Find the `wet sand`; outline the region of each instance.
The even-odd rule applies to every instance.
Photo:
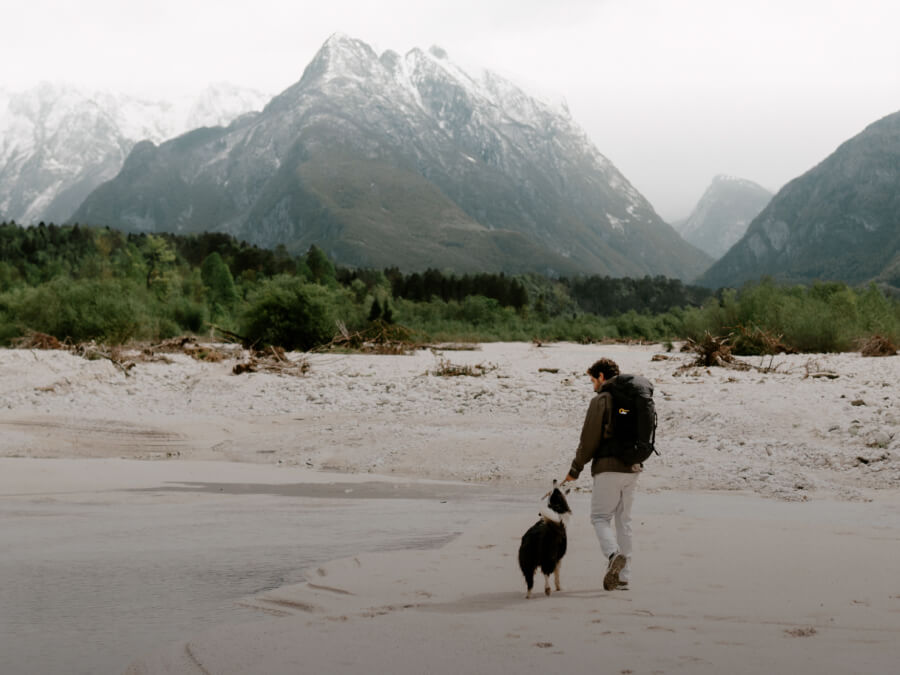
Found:
[[[896,555],[900,530],[900,501],[896,496],[882,503],[773,501],[748,494],[663,492],[639,496],[636,503],[634,571],[630,591],[603,591],[603,562],[587,517],[588,495],[574,495],[569,549],[562,567],[563,591],[526,600],[524,583],[515,563],[519,536],[535,519],[525,511],[479,524],[437,550],[356,555],[308,569],[305,582],[260,593],[250,604],[279,618],[203,631],[135,661],[129,674],[206,672],[215,674],[324,672],[335,673],[520,673],[575,672],[646,673],[894,673],[900,654],[900,563]]]
[[[270,616],[251,605],[254,595],[304,580],[303,570],[334,559],[367,551],[434,548],[442,545],[481,517],[485,509],[502,514],[520,508],[514,498],[504,501],[484,486],[343,479],[306,470],[209,462],[144,462],[113,460],[58,460],[0,459],[0,651],[4,675],[30,675],[122,673],[136,657],[194,632]],[[240,476],[257,482],[234,482]]]

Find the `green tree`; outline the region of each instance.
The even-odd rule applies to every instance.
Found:
[[[368,317],[368,321],[371,322],[378,320],[382,315],[382,308],[379,302],[377,297],[373,299]]]
[[[146,276],[146,285],[149,290],[155,285],[164,285],[166,281],[166,272],[176,259],[175,251],[169,245],[164,238],[153,235],[148,235],[144,243],[142,252],[147,267]]]
[[[315,245],[311,245],[306,255],[305,261],[310,271],[312,281],[324,285],[330,285],[335,282],[336,274],[334,265],[323,251]]]
[[[210,300],[213,305],[222,308],[227,308],[233,305],[237,298],[234,282],[230,269],[218,252],[213,252],[204,259],[201,266],[201,278],[208,291]]]

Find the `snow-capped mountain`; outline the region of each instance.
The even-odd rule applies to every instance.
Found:
[[[368,266],[398,265],[409,268],[537,270],[564,273],[590,272],[618,275],[666,274],[685,278],[701,271],[710,260],[679,237],[606,158],[601,155],[563,106],[541,102],[507,79],[486,71],[474,72],[461,69],[439,48],[378,54],[364,42],[338,34],[326,41],[295,84],[273,99],[257,117],[236,120],[228,129],[198,130],[162,144],[142,143],[135,147],[117,178],[92,193],[71,220],[143,231],[182,231],[221,230],[266,247],[284,243],[295,252],[317,243],[341,263]]]
[[[736,242],[743,236],[749,224],[762,210],[771,199],[772,193],[752,181],[725,175],[717,175],[713,180],[688,218],[684,221],[676,225],[676,230],[690,243],[704,251],[714,258],[719,258]]]
[[[239,115],[262,108],[270,98],[257,92],[224,84],[213,85],[196,96],[167,101],[142,99],[111,92],[89,92],[68,85],[43,83],[27,91],[11,92],[0,89],[0,220],[15,220],[26,225],[42,221],[59,222],[67,218],[93,189],[116,175],[134,144],[144,139],[160,142],[196,127],[228,124]]]

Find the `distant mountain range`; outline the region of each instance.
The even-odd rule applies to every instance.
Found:
[[[772,193],[752,181],[724,175],[720,175],[715,177],[688,218],[675,225],[676,230],[690,243],[699,248],[715,259],[721,258],[744,234],[749,224],[762,210],[772,198]]]
[[[710,287],[733,286],[768,275],[778,280],[793,282],[808,282],[816,279],[845,281],[853,284],[874,280],[900,288],[900,111],[869,125],[863,132],[842,144],[836,151],[811,170],[787,184],[751,223],[742,239],[700,277],[699,282]]]
[[[226,84],[212,85],[197,95],[176,100],[147,100],[110,92],[91,92],[70,86],[45,83],[26,91],[14,92],[0,89],[0,220],[13,220],[28,225],[42,221],[59,223],[68,218],[94,188],[116,175],[135,143],[144,139],[160,142],[198,127],[224,125],[243,113],[261,110],[270,97],[255,91]]]
[[[363,42],[339,34],[331,37],[308,65],[300,80],[275,98],[258,115],[239,118],[226,127],[197,129],[161,144],[143,141],[134,147],[117,176],[92,192],[68,220],[143,232],[220,230],[265,247],[283,244],[296,253],[316,243],[340,263],[371,267],[395,265],[408,269],[535,271],[554,274],[662,275],[694,279],[712,260],[682,239],[589,140],[563,105],[539,101],[511,82],[490,72],[467,72],[452,62],[441,48],[379,54]]]

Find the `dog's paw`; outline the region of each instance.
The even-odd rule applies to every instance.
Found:
[[[551,594],[551,589],[548,585],[548,587],[545,587],[544,592],[546,596],[550,596]]]

